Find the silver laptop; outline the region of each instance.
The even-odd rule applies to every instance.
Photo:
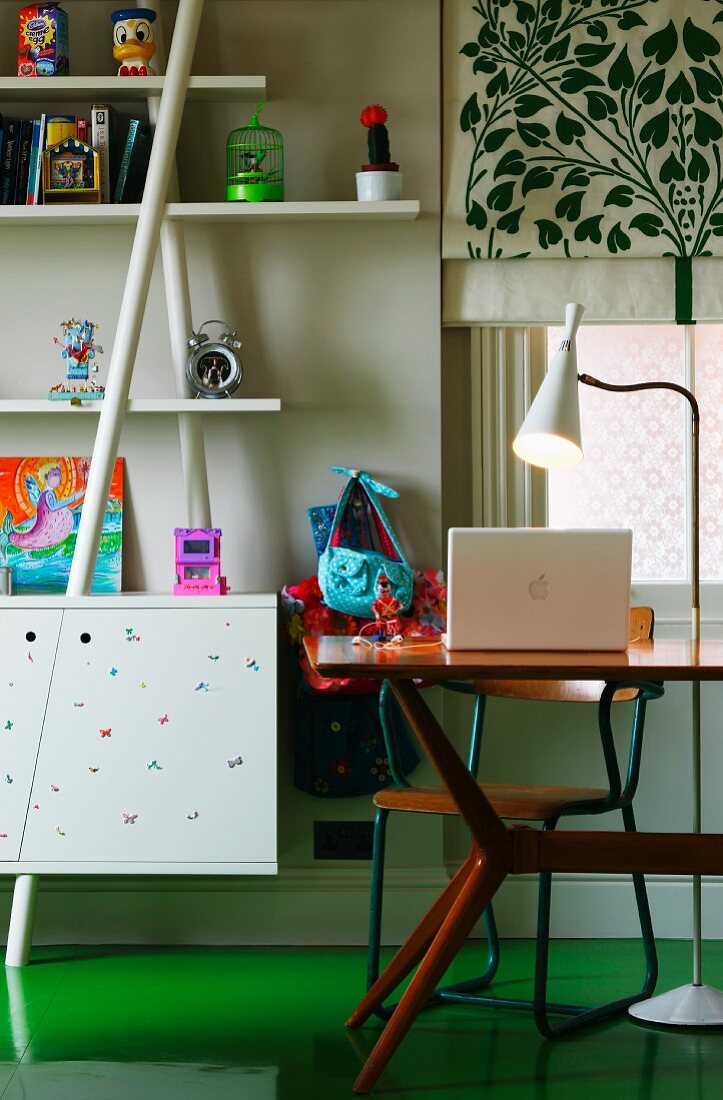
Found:
[[[450,528],[448,546],[448,586],[446,647],[450,650],[572,650],[625,651],[628,646],[632,543],[631,530],[562,530],[531,528]]]

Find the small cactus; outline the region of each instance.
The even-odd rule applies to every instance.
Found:
[[[384,124],[387,118],[387,111],[381,105],[372,105],[365,108],[361,113],[360,119],[362,123],[368,130],[368,149],[370,165],[390,165],[391,159],[388,130]]]

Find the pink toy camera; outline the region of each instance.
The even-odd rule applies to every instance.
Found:
[[[226,578],[220,575],[220,543],[222,531],[218,529],[206,529],[174,528],[176,574],[173,589],[173,595],[197,596],[208,595],[225,595],[228,590]]]

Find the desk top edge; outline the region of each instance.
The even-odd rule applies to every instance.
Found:
[[[676,639],[663,639],[634,643],[624,652],[471,651],[467,652],[450,652],[430,638],[410,639],[398,649],[375,650],[365,646],[355,646],[349,637],[308,636],[303,641],[312,666],[320,675],[331,678],[384,678],[388,679],[467,680],[478,678],[516,679],[643,680],[723,680],[723,640],[705,640],[698,642]]]

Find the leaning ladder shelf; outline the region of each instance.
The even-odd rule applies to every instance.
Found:
[[[100,415],[83,518],[79,529],[69,585],[68,615],[74,600],[102,614],[99,604],[89,596],[95,550],[100,540],[100,526],[123,419],[126,413],[177,413],[190,527],[211,527],[203,438],[203,416],[278,411],[282,403],[276,398],[215,401],[188,400],[184,372],[186,336],[193,329],[183,234],[185,223],[255,224],[268,222],[412,220],[420,216],[419,202],[297,202],[262,204],[184,203],[172,201],[178,194],[174,154],[184,101],[251,102],[266,98],[265,77],[194,77],[189,75],[203,0],[180,0],[165,78],[68,77],[39,82],[0,77],[0,103],[15,104],[109,101],[121,103],[145,99],[155,135],[142,206],[0,207],[0,226],[26,230],[46,226],[132,225],[135,233],[105,400],[74,407],[61,402],[13,400],[0,401],[0,412],[77,416]],[[177,394],[176,398],[127,400],[155,252],[160,239]],[[39,872],[47,868],[30,864],[17,875],[5,964],[24,965],[28,961]],[[275,650],[275,608],[270,606],[270,646],[265,666],[272,667]],[[159,0],[146,0],[147,5],[157,11]],[[267,807],[275,805],[273,796],[268,796]],[[232,595],[223,607],[231,608]],[[241,603],[254,597],[240,596]]]

